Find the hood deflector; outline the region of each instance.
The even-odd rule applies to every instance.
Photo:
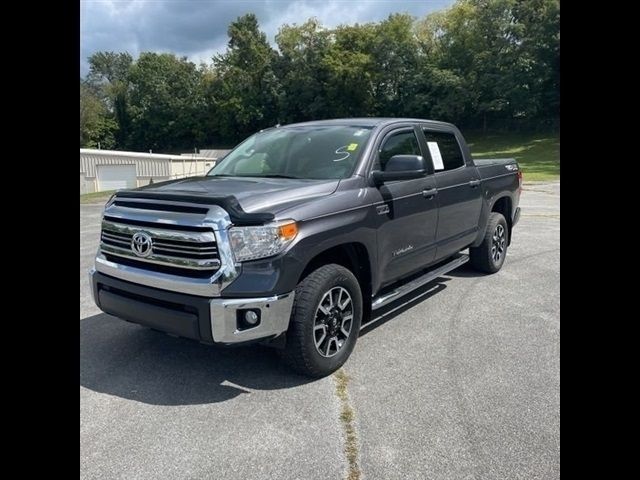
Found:
[[[220,206],[228,212],[232,222],[237,225],[254,225],[266,223],[271,221],[275,218],[272,213],[265,212],[257,213],[249,213],[244,211],[236,197],[232,195],[222,196],[211,196],[193,195],[178,193],[166,193],[143,191],[124,190],[116,193],[115,198],[131,198],[173,201]]]

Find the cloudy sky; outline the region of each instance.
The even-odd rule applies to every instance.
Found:
[[[194,0],[81,0],[81,35],[80,64],[82,77],[87,73],[87,57],[97,51],[127,51],[135,57],[142,51],[169,52],[188,56],[192,61],[209,63],[213,53],[224,51],[227,41],[227,28],[230,22],[243,14],[251,12],[257,15],[262,30],[266,32],[269,40],[273,45],[275,35],[282,24],[300,24],[315,15],[325,27],[340,25],[382,20],[391,13],[404,12],[417,16],[423,16],[428,13],[451,5],[453,0]]]

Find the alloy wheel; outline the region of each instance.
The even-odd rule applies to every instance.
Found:
[[[353,321],[353,302],[350,294],[345,288],[338,286],[332,288],[323,295],[315,314],[313,332],[316,349],[320,355],[327,358],[335,356],[344,346],[351,332]]]
[[[492,258],[495,263],[499,263],[505,252],[506,244],[506,240],[505,229],[502,224],[498,224],[494,232],[492,239],[491,252]]]

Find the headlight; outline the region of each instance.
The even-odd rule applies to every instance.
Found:
[[[286,247],[296,236],[298,232],[298,228],[295,221],[285,221],[276,224],[261,226],[233,227],[229,229],[229,240],[236,261],[239,262],[269,257],[277,254],[283,251]]]

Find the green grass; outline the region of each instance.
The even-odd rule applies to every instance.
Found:
[[[489,133],[484,135],[477,132],[464,134],[467,141],[473,157],[478,159],[485,158],[507,158],[512,157],[516,159],[521,167],[523,172],[524,181],[539,181],[560,180],[560,139],[558,133],[532,133],[528,134],[500,133]]]
[[[83,194],[80,195],[80,204],[97,203],[105,203],[109,198],[116,190],[112,190],[110,191],[106,191]]]

